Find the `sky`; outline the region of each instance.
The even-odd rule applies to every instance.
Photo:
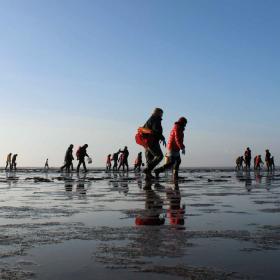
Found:
[[[0,166],[4,165],[7,153],[18,153],[18,166],[42,166],[48,157],[50,166],[60,166],[63,162],[66,149],[72,143],[76,147],[85,143],[89,144],[88,153],[93,157],[93,167],[104,166],[106,155],[127,145],[130,151],[130,164],[133,164],[136,154],[143,149],[135,143],[134,137],[138,127],[144,124],[155,107],[161,107],[164,111],[162,125],[167,139],[174,122],[183,115],[189,120],[185,135],[186,155],[182,157],[182,165],[187,167],[208,166],[234,166],[236,157],[242,154],[247,146],[251,147],[253,154],[263,154],[268,147],[274,156],[276,164],[280,158],[278,114],[280,101],[279,86],[280,61],[279,57],[280,41],[279,31],[280,21],[279,15],[280,1],[276,0],[91,0],[0,0],[0,117],[2,121],[0,143]]]

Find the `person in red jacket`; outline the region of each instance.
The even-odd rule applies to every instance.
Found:
[[[157,179],[158,177],[159,179],[159,174],[169,168],[173,167],[173,176],[175,180],[178,179],[179,165],[180,167],[181,162],[180,151],[182,151],[182,154],[185,154],[184,135],[184,131],[187,123],[187,119],[185,117],[181,117],[174,125],[169,137],[167,148],[168,149],[167,156],[169,157],[169,161],[164,165],[161,167],[154,170]]]

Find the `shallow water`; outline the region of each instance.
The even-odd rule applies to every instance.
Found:
[[[12,173],[0,172],[0,279],[114,279],[122,277],[129,279],[142,279],[147,276],[151,279],[278,279],[280,250],[280,225],[279,221],[280,203],[280,172],[238,173],[232,170],[207,169],[183,170],[180,174],[181,178],[177,184],[173,183],[169,174],[165,174],[156,182],[145,182],[141,174],[129,173],[106,173],[100,170],[93,170],[85,175],[78,176],[57,173],[53,170],[47,173],[34,169],[27,169]]]

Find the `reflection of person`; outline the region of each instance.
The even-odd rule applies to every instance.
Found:
[[[184,223],[185,205],[181,206],[181,195],[178,183],[175,183],[174,189],[171,188],[167,190],[166,194],[169,202],[169,208],[167,211],[167,216],[169,219],[171,225],[184,225]]]
[[[16,161],[18,154],[14,154],[12,158],[11,166],[11,170],[14,170],[12,169],[16,170],[17,168],[16,169],[17,164]]]
[[[11,163],[12,153],[10,153],[7,155],[6,164],[5,170],[7,170],[8,166],[10,170],[11,168]]]
[[[136,217],[135,222],[136,225],[142,225],[140,226],[147,225],[154,226],[158,225],[162,225],[165,223],[165,219],[160,216],[162,213],[163,201],[158,194],[156,194],[154,190],[151,189],[152,184],[150,181],[146,181],[145,187],[144,188],[146,197],[145,204],[145,209],[141,214]]]
[[[174,180],[177,180],[178,178],[179,167],[181,163],[180,151],[182,151],[182,154],[185,154],[184,135],[184,131],[187,123],[187,119],[185,117],[181,117],[174,125],[172,130],[170,134],[167,146],[168,151],[167,155],[169,159],[169,160],[166,164],[161,167],[154,170],[156,177],[157,178],[158,178],[160,173],[172,167],[173,167],[173,176]]]

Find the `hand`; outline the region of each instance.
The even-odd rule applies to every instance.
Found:
[[[166,139],[162,140],[163,146],[166,147],[166,140],[164,140]]]
[[[182,154],[185,155],[185,149],[182,149]]]

